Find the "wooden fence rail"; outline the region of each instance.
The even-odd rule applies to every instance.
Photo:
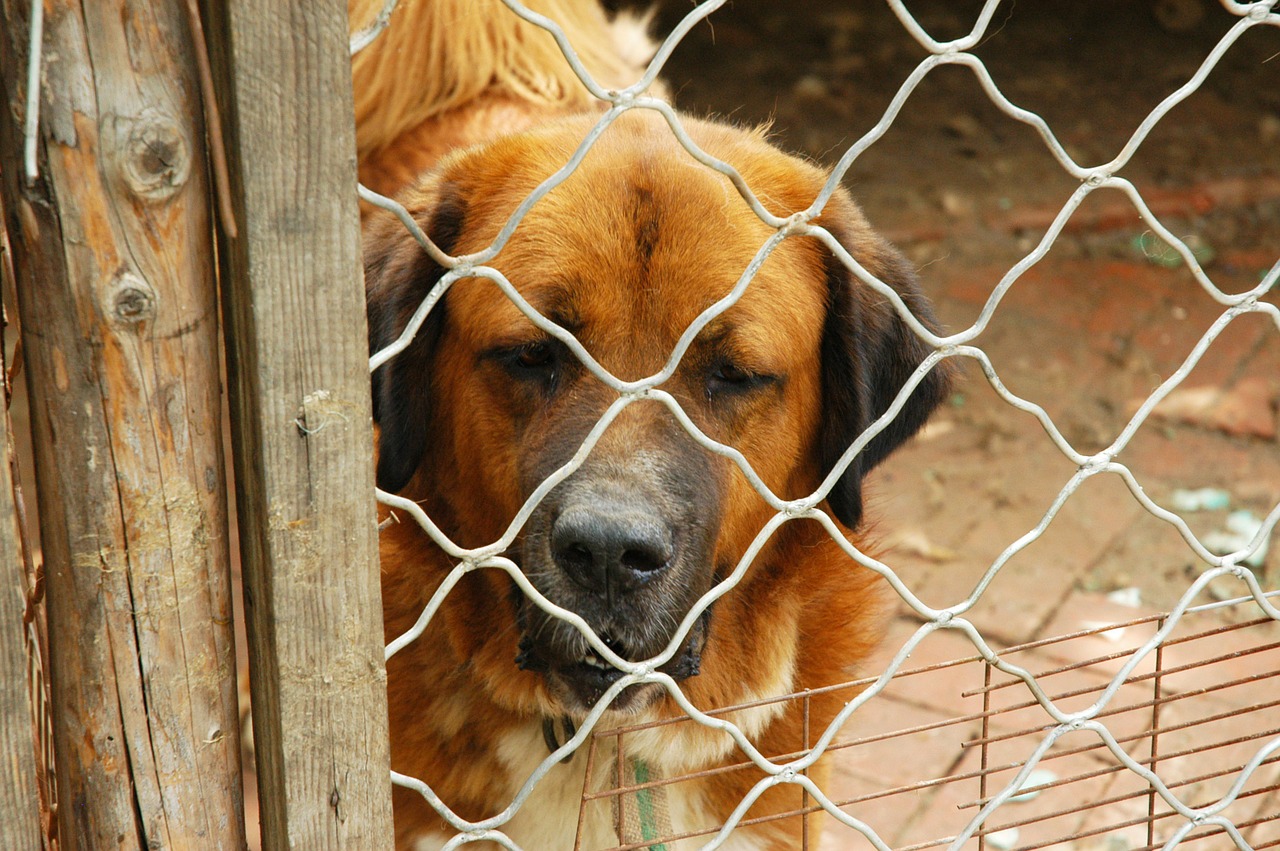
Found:
[[[39,179],[28,185],[21,161],[29,0],[0,0],[0,202],[11,239],[31,410],[40,540],[46,575],[61,849],[241,849],[244,843],[219,367],[218,258],[223,262],[224,313],[265,849],[390,849],[390,803],[365,333],[362,304],[345,5],[339,0],[256,4],[209,2],[204,10],[240,232],[216,247],[199,61],[203,54],[193,4],[180,0],[45,0]],[[9,814],[34,802],[35,788],[15,773],[16,804],[0,797],[0,846],[11,848]],[[0,593],[14,596],[8,548]],[[0,636],[6,676],[13,636]],[[0,496],[0,524],[11,520],[11,505]],[[0,630],[10,630],[10,606],[2,606]],[[0,700],[9,729],[8,691]]]

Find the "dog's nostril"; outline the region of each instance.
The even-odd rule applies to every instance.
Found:
[[[671,556],[669,549],[656,547],[629,549],[623,552],[620,559],[621,566],[636,573],[648,573],[659,570],[666,566]]]
[[[581,543],[570,543],[557,553],[557,559],[563,567],[573,572],[590,573],[593,569],[595,559],[590,549]]]

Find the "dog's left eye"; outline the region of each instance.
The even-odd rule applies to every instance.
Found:
[[[749,381],[752,376],[744,370],[731,363],[722,363],[715,370],[712,377],[718,382],[726,384],[743,384]]]
[[[708,391],[710,395],[741,393],[769,384],[775,380],[774,376],[751,372],[729,361],[721,361],[713,367],[708,377]]]

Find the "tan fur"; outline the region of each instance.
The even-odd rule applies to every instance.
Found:
[[[585,348],[616,376],[635,380],[659,370],[688,323],[729,291],[770,232],[725,177],[694,162],[654,113],[630,111],[600,138],[576,173],[532,208],[493,264],[539,310],[558,299],[572,302]],[[590,107],[561,75],[559,54],[529,53],[537,73],[498,74],[491,65],[540,41],[500,8],[468,17],[469,0],[418,1],[396,17],[378,59],[357,60],[357,105],[365,125],[361,172],[402,190],[398,198],[426,231],[441,223],[443,209],[463,211],[451,254],[484,249],[531,190],[561,167],[598,116],[564,114]],[[517,669],[518,631],[512,581],[498,570],[468,573],[452,591],[422,637],[390,660],[387,672],[394,770],[426,781],[458,815],[477,821],[502,811],[547,750],[538,740],[542,719],[567,713],[539,673]],[[705,710],[849,680],[880,634],[886,607],[882,582],[850,561],[817,523],[799,520],[784,525],[765,546],[737,588],[714,605],[700,673],[680,683],[692,703]],[[551,435],[524,432],[512,383],[484,354],[539,333],[491,282],[469,278],[456,282],[447,297],[446,323],[427,364],[401,354],[398,368],[412,370],[414,391],[431,398],[431,431],[420,470],[403,490],[462,546],[481,546],[499,538],[525,498],[516,485],[522,465]],[[705,399],[697,364],[704,342],[697,342],[665,386],[705,433],[739,449],[768,486],[785,499],[808,495],[823,479],[816,453],[823,427],[822,336],[829,303],[827,252],[815,239],[793,237],[776,248],[739,302],[718,321],[744,362],[787,378],[779,388],[725,412]],[[759,134],[686,118],[686,128],[701,147],[736,166],[770,211],[782,217],[809,206],[826,179],[818,168],[777,151]],[[386,639],[408,631],[454,564],[412,522],[401,521],[381,533]],[[630,735],[627,750],[669,775],[743,761],[730,737],[689,722]],[[365,235],[371,305],[391,305],[422,273],[424,255],[398,222],[381,212],[369,218]],[[735,565],[773,513],[731,462],[715,459],[726,486],[715,538],[715,564]],[[574,765],[555,769],[555,793],[538,792],[508,826],[528,851],[566,851],[537,845],[577,821],[576,803],[586,755],[580,750]],[[715,774],[672,788],[683,830],[715,828],[763,775],[753,769]],[[841,190],[820,219],[873,275],[888,272],[896,257]],[[764,754],[790,754],[803,748],[805,720],[798,700],[733,716]],[[592,453],[642,460],[653,435],[670,426],[670,414],[655,402],[640,402],[621,414]],[[394,789],[397,848],[437,848],[453,832],[417,792]],[[782,851],[799,847],[801,821],[792,818],[736,831],[726,849]],[[607,24],[592,0],[555,0],[541,5],[553,13],[608,52]],[[592,381],[551,407],[592,422],[617,395]],[[433,72],[456,82],[434,83],[432,112],[407,108],[404,82]],[[801,789],[784,785],[761,798],[747,818],[799,808]],[[808,724],[815,738],[852,695],[845,693],[813,697]],[[606,714],[605,726],[683,715],[665,695],[638,716]],[[859,286],[854,297],[869,329],[884,321],[884,299]],[[411,74],[393,64],[406,52],[428,53],[432,45],[441,55],[417,57]],[[381,5],[381,0],[352,0],[353,22]],[[821,785],[829,770],[823,759],[809,773]]]
[[[524,128],[552,114],[567,114],[604,107],[581,83],[550,34],[514,14],[499,0],[401,0],[386,30],[352,59],[358,151],[364,185],[391,196],[446,151]],[[638,81],[652,53],[644,34],[650,18],[623,13],[611,21],[594,0],[526,0],[525,6],[558,22],[592,78],[606,89],[623,88]],[[347,0],[353,33],[373,21],[386,0]]]
[[[657,116],[630,113],[593,149],[580,171],[533,210],[495,263],[535,305],[546,283],[577,280],[588,349],[617,375],[633,379],[659,369],[676,337],[699,312],[727,292],[768,232],[721,177],[690,163]],[[514,668],[517,637],[507,577],[492,571],[470,574],[453,592],[425,636],[388,664],[395,770],[425,778],[456,811],[474,820],[500,812],[523,779],[509,776],[496,753],[496,742],[542,717],[560,713],[537,675]],[[740,588],[717,604],[701,674],[683,683],[688,696],[704,710],[845,680],[876,639],[882,607],[872,574],[853,566],[815,523],[788,524],[762,553]],[[517,462],[503,390],[476,372],[476,353],[529,330],[528,322],[491,283],[460,281],[449,295],[450,334],[435,356],[431,392],[441,413],[424,473],[406,489],[465,546],[496,540],[522,499],[510,488]],[[781,245],[729,316],[744,330],[743,342],[789,378],[786,403],[758,412],[743,423],[715,423],[684,395],[689,414],[709,433],[740,448],[768,485],[787,498],[807,494],[820,480],[809,451],[819,427],[818,338],[825,298],[820,254],[813,240],[793,239]],[[426,226],[443,183],[466,200],[467,226],[454,250],[472,252],[487,244],[528,191],[557,168],[589,122],[569,119],[446,158],[422,188],[401,199]],[[779,215],[804,207],[821,186],[821,172],[781,153],[757,137],[711,124],[689,122],[694,137],[716,155],[734,162]],[[384,600],[388,640],[409,628],[451,564],[412,524],[400,524],[383,531]],[[622,196],[644,170],[673,231],[690,234],[686,246],[644,260],[628,255],[628,213],[599,200]],[[684,772],[740,759],[728,737],[686,723],[640,740],[647,759]],[[772,513],[735,469],[721,524],[721,549],[734,563]],[[789,703],[780,715],[752,725],[765,752],[790,753],[802,745],[800,707]],[[702,782],[698,795],[722,818],[761,775],[749,770]],[[419,796],[397,789],[397,828],[401,841],[444,826]],[[877,271],[879,242],[842,195],[831,202],[865,264]],[[365,243],[373,255],[419,251],[395,221],[380,219],[372,224]],[[565,216],[579,223],[573,245],[551,257],[540,236]],[[746,831],[779,849],[794,847],[797,819]],[[633,423],[625,415],[605,438],[641,440],[652,405],[639,405]],[[770,793],[751,814],[792,808],[799,800],[798,788]],[[838,710],[841,697],[817,698],[810,723],[820,730]],[[638,301],[634,283],[642,268],[651,289]],[[680,710],[665,700],[652,716],[676,716]],[[778,672],[790,669],[794,676],[779,683]]]

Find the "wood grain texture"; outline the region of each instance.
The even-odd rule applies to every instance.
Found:
[[[24,614],[27,591],[11,465],[12,453],[11,429],[7,408],[0,411],[0,847],[12,851],[41,851],[39,800],[36,776],[33,713],[29,690],[27,636]],[[0,278],[7,290],[10,271],[7,242],[0,232]],[[5,369],[5,331],[0,329],[0,370]]]
[[[205,2],[204,13],[224,126],[238,237],[224,240],[224,298],[241,541],[251,655],[254,724],[265,848],[391,849],[392,841],[385,682],[372,467],[372,432],[356,186],[355,146],[344,0],[284,0],[273,4]]]
[[[0,148],[26,353],[43,553],[46,571],[62,848],[240,849],[244,844],[218,379],[216,292],[202,121],[189,32],[180,0],[58,0],[46,3],[41,125],[42,178],[25,187],[18,158],[28,2],[2,0],[0,74],[7,91],[0,119]]]

